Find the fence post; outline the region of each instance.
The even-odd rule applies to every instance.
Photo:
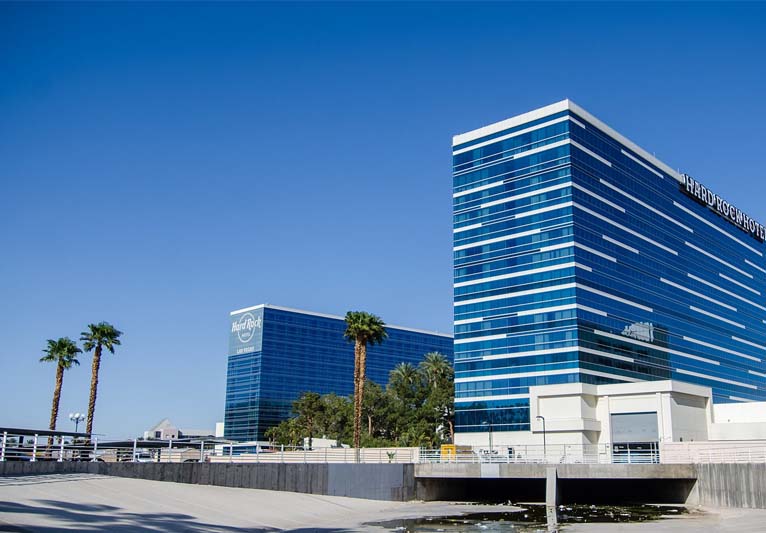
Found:
[[[281,463],[284,463],[284,444],[282,444],[281,447],[280,457]]]
[[[37,450],[37,445],[38,433],[34,435],[33,447],[33,451],[31,459],[31,462],[36,462]]]
[[[5,456],[7,440],[7,432],[3,432],[2,443],[2,445],[0,451],[0,461],[5,461]]]
[[[230,444],[229,449],[229,461],[230,463],[233,462],[233,444]]]
[[[97,461],[96,456],[97,458],[97,436],[93,441],[93,455],[92,462],[96,462]]]
[[[133,462],[136,462],[137,460],[137,439],[134,438],[133,445]]]
[[[202,439],[200,442],[200,457],[199,462],[204,462],[204,442]]]
[[[346,463],[347,461],[346,455],[347,451],[346,453],[347,448],[344,447],[343,449],[344,453],[343,458],[343,462]]]
[[[324,452],[325,458],[324,462],[327,463],[328,461],[328,456],[327,458],[328,452],[328,448],[325,448],[325,454]]]
[[[306,447],[304,444],[303,451],[303,460],[304,464],[307,463],[307,452]]]
[[[60,455],[58,461],[59,462],[63,462],[64,452],[64,440],[63,436],[61,437],[60,438],[60,444],[59,449]]]

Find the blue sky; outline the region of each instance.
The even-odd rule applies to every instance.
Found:
[[[37,362],[47,338],[76,337],[89,322],[108,320],[125,332],[123,347],[103,360],[94,431],[115,437],[134,436],[165,416],[183,427],[210,427],[223,417],[228,311],[264,302],[336,314],[355,308],[375,312],[391,323],[442,331],[451,331],[451,136],[568,97],[673,167],[689,173],[756,218],[765,221],[764,184],[766,121],[766,4],[606,4],[199,4],[1,4],[0,9],[0,358],[0,426],[47,427],[55,369]],[[86,409],[91,357],[85,354],[82,366],[66,373],[58,427],[69,427],[67,412]]]

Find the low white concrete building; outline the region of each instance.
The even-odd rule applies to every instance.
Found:
[[[766,439],[766,404],[760,402],[744,403],[713,404],[711,388],[676,381],[646,381],[641,382],[599,385],[576,383],[530,387],[530,431],[504,432],[456,433],[456,444],[485,449],[491,445],[496,448],[543,445],[544,441],[549,445],[603,446],[620,445],[624,447],[636,446],[640,449],[671,442],[729,441]]]

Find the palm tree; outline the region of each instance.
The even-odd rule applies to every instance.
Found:
[[[47,348],[43,350],[44,355],[39,362],[51,362],[56,363],[56,378],[50,417],[49,429],[53,432],[56,428],[64,371],[69,369],[74,365],[80,365],[76,355],[83,352],[74,341],[67,337],[62,337],[55,341],[51,339],[47,340]]]
[[[355,343],[354,350],[354,448],[358,450],[360,446],[362,407],[362,403],[364,395],[364,387],[366,376],[366,352],[368,344],[381,344],[387,337],[384,323],[380,317],[363,311],[348,311],[345,318],[346,326],[344,337]]]
[[[419,364],[428,377],[429,386],[434,387],[445,379],[450,377],[452,373],[452,368],[448,360],[439,352],[430,352],[425,355],[424,360]]]
[[[88,324],[88,331],[81,333],[80,339],[86,352],[94,351],[90,392],[87,417],[86,433],[91,434],[97,394],[98,376],[100,365],[102,349],[105,348],[114,354],[114,347],[121,344],[119,337],[123,334],[108,322],[101,322],[99,324]]]

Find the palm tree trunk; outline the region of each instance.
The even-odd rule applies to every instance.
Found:
[[[88,409],[87,418],[86,433],[90,435],[92,432],[94,414],[97,395],[98,377],[102,348],[100,344],[96,346],[92,366],[92,374]]]
[[[358,340],[355,342],[354,355],[354,361],[355,365],[354,370],[354,416],[353,425],[354,429],[353,442],[353,447],[357,450],[360,446],[361,407],[362,390],[360,386],[361,362],[362,343]]]
[[[361,421],[363,408],[364,390],[366,379],[366,344],[361,342],[360,348],[359,381],[359,403],[358,407],[359,411],[358,426],[358,431],[361,438]]]
[[[51,431],[55,431],[56,427],[58,414],[63,377],[64,368],[60,365],[57,365],[56,379],[52,403],[51,414],[49,428]]]
[[[49,428],[51,431],[55,431],[56,427],[59,407],[61,390],[63,381],[63,375],[64,369],[62,365],[57,365],[55,385],[52,403],[51,414]],[[53,437],[49,435],[48,442],[48,447],[53,446]]]
[[[372,416],[369,415],[367,416],[368,420],[368,435],[371,436],[372,434],[373,425],[372,422]]]

